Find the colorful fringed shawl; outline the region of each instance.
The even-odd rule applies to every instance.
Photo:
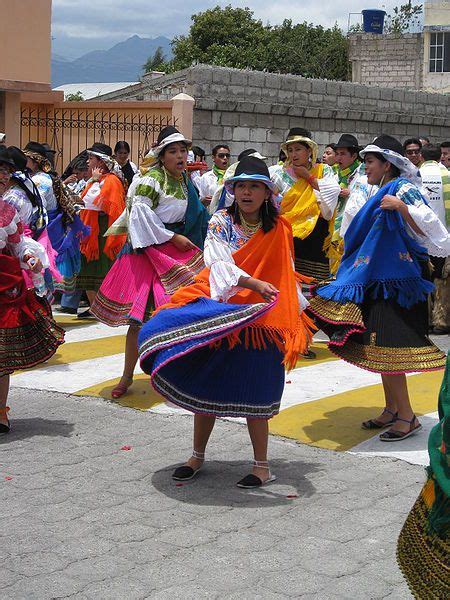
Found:
[[[260,230],[241,248],[232,254],[236,265],[255,278],[272,283],[279,291],[278,298],[271,308],[245,329],[246,345],[264,349],[267,341],[274,342],[284,354],[284,363],[289,370],[295,366],[299,353],[305,352],[312,335],[311,331],[314,327],[311,320],[303,313],[300,314],[297,287],[298,275],[294,273],[293,266],[294,249],[291,227],[283,218],[279,218],[275,227],[267,233]],[[195,277],[195,283],[176,292],[169,303],[158,310],[180,308],[203,298],[210,298],[209,269],[206,268]],[[222,304],[224,311],[229,304],[240,305],[261,305],[261,296],[256,292],[246,289],[242,289],[230,299],[228,304]],[[225,336],[231,346],[239,342],[239,330],[235,330]],[[215,303],[220,307],[221,303]]]
[[[122,183],[116,175],[109,173],[102,177],[101,181],[103,182],[100,193],[97,197],[94,202],[100,209],[100,210],[108,215],[108,226],[112,225],[125,209],[125,191]],[[98,241],[99,233],[98,211],[92,210],[82,210],[80,216],[84,224],[90,228],[91,232],[90,236],[79,245],[82,253],[88,262],[99,259],[99,245]],[[109,259],[114,260],[124,244],[126,240],[126,235],[108,237],[105,244],[104,253]],[[82,199],[92,185],[92,181],[87,185],[82,194]]]
[[[366,294],[373,298],[392,298],[402,306],[408,308],[420,301],[425,301],[434,287],[431,283],[423,278],[421,272],[420,260],[427,260],[427,251],[411,238],[407,233],[403,219],[398,211],[381,210],[380,203],[385,195],[395,195],[399,188],[409,181],[399,178],[382,187],[361,209],[353,220],[345,236],[345,253],[334,281],[318,289],[318,296],[341,303],[351,302],[361,304]]]

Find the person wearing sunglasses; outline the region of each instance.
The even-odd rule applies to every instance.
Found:
[[[417,138],[409,138],[404,142],[403,146],[406,157],[418,168],[422,165],[423,159],[421,152],[422,148],[422,142]]]
[[[212,150],[213,166],[211,170],[204,173],[198,181],[199,185],[199,196],[201,201],[205,206],[209,205],[214,194],[222,183],[225,172],[230,163],[230,148],[226,145],[220,144],[215,146]]]

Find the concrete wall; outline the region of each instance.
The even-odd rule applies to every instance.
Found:
[[[450,35],[450,1],[445,2],[426,2],[424,9],[424,51],[423,74],[423,87],[424,91],[438,91],[446,94],[450,94],[450,72],[435,73],[429,72],[430,42],[430,34],[434,31],[443,31]]]
[[[361,33],[349,35],[349,58],[352,64],[352,81],[361,84],[395,88],[403,88],[420,90],[422,86],[423,58],[423,34],[385,35]]]
[[[193,140],[208,152],[219,142],[228,142],[235,158],[244,148],[255,147],[273,162],[277,159],[280,145],[290,127],[302,126],[311,130],[315,139],[322,147],[331,141],[336,141],[341,133],[354,133],[361,143],[367,143],[382,132],[396,136],[402,140],[408,136],[424,134],[436,141],[450,138],[450,109],[448,99],[443,95],[361,85],[353,83],[310,79],[295,76],[198,65],[182,71],[159,78],[157,83],[133,86],[116,94],[116,100],[140,97],[149,99],[173,89],[180,90],[195,98]]]
[[[0,66],[0,89],[17,91],[49,89],[51,78],[50,66],[51,62],[51,37],[50,33],[51,21],[51,0],[2,0],[1,4],[2,14],[0,21],[0,38],[4,50]],[[18,85],[14,88],[10,87],[15,83],[25,83],[26,87]]]

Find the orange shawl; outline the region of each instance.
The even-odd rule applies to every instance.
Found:
[[[122,183],[116,175],[109,173],[101,177],[100,181],[104,181],[100,192],[94,202],[102,211],[108,215],[108,226],[111,226],[115,221],[123,212],[125,208],[125,191]],[[99,225],[98,220],[99,212],[94,210],[81,210],[80,217],[83,223],[91,228],[91,233],[85,240],[80,243],[80,249],[88,262],[99,259]],[[126,241],[126,235],[119,235],[117,236],[108,236],[103,251],[105,255],[113,261]],[[92,185],[92,182],[87,184],[81,196],[83,198]]]
[[[283,218],[279,216],[276,226],[266,234],[261,229],[241,248],[232,254],[236,265],[256,279],[269,282],[279,290],[279,295],[272,309],[245,328],[245,342],[247,347],[266,348],[266,341],[274,342],[284,355],[284,363],[289,370],[295,366],[299,353],[305,353],[312,337],[313,323],[300,309],[297,291],[297,281],[304,280],[294,272],[293,261],[294,251],[291,225]],[[210,297],[209,268],[205,268],[195,278],[195,284],[179,289],[172,297],[170,302],[158,310],[183,306],[202,297]],[[228,301],[234,304],[253,304],[262,302],[261,296],[252,290],[242,289]],[[230,347],[239,342],[239,332],[236,331],[227,336]]]

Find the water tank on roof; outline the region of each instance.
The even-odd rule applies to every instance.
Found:
[[[362,10],[363,20],[363,26],[364,32],[370,33],[383,34],[384,20],[386,13],[384,10],[372,9],[366,9]]]

